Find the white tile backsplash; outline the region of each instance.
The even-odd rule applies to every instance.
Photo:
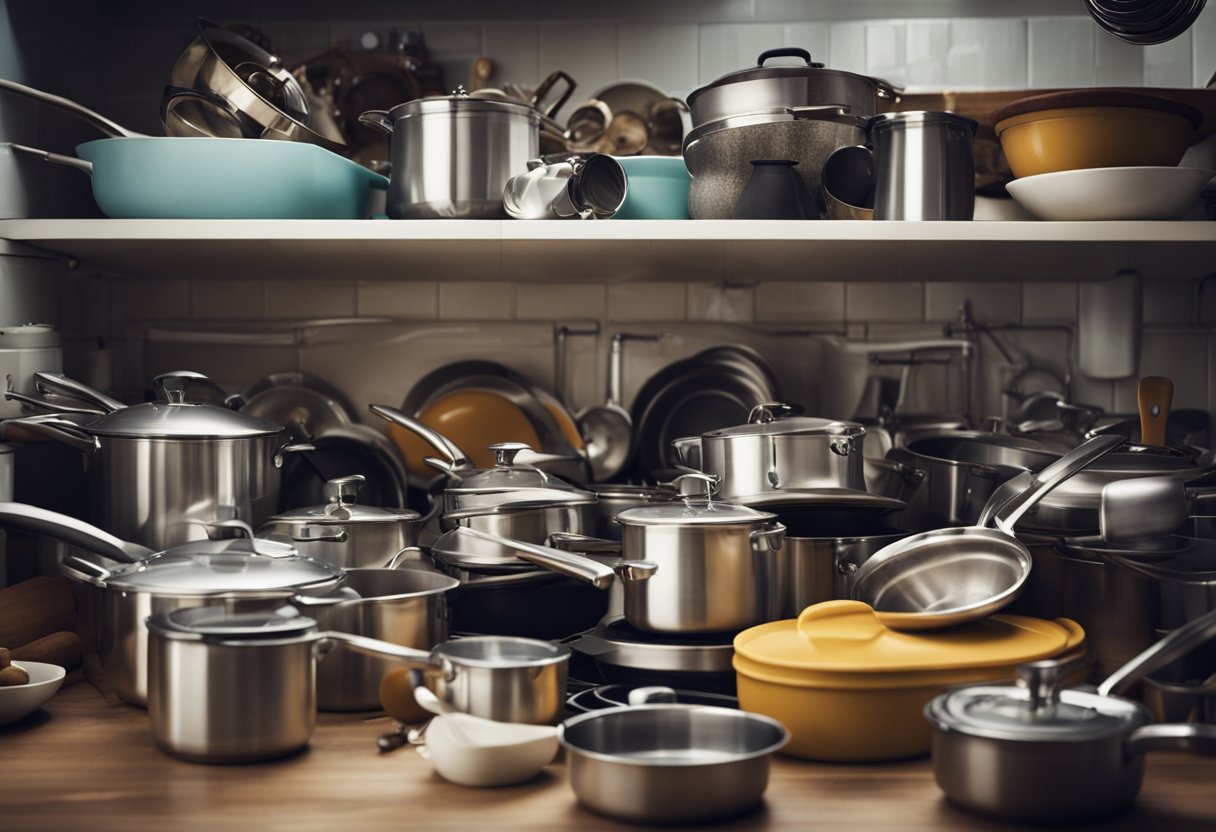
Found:
[[[884,322],[923,321],[924,284],[915,282],[899,283],[895,282],[858,282],[846,284],[846,317],[847,321]]]
[[[507,282],[460,282],[440,282],[438,308],[439,318],[450,320],[509,320],[515,317],[515,285]]]
[[[907,35],[906,54],[908,65],[906,79],[907,85],[928,89],[942,89],[947,81],[948,59],[951,39],[949,22],[940,20],[908,21],[906,31]]]
[[[699,82],[705,85],[728,73],[755,66],[759,55],[767,50],[779,47],[784,43],[783,25],[775,23],[749,23],[745,24],[714,24],[701,26],[699,40]],[[774,64],[782,62],[774,59]]]
[[[814,62],[823,63],[827,66],[835,66],[830,57],[830,24],[820,22],[812,23],[791,23],[783,26],[783,46],[788,47],[796,47],[804,49],[810,52]]]
[[[539,27],[539,70],[542,78],[555,70],[564,70],[576,78],[583,96],[581,100],[592,97],[598,90],[621,79],[621,67],[619,59],[619,27],[612,24],[544,24]],[[570,110],[569,103],[562,111],[567,114]]]
[[[845,284],[838,282],[817,282],[813,283],[763,283],[756,287],[756,321],[762,323],[808,324],[842,322],[845,318]]]
[[[1192,85],[1193,74],[1192,39],[1190,30],[1165,43],[1143,47],[1144,55],[1144,85],[1152,87],[1188,87]]]
[[[1096,76],[1096,39],[1097,28],[1090,16],[1071,18],[1035,18],[1028,21],[1029,82],[1031,89],[1094,85]]]
[[[828,55],[833,69],[862,73],[866,72],[866,32],[864,24],[857,22],[835,22],[830,25],[830,45]]]
[[[619,64],[621,73],[629,78],[645,80],[665,90],[685,94],[698,86],[698,38],[696,28],[687,24],[675,23],[653,24],[629,24],[620,26],[619,51]]]
[[[975,19],[952,21],[951,26],[951,41],[947,72],[947,88],[960,90],[994,89],[1025,89],[1029,82],[1027,55],[1027,21],[1022,19]]]
[[[1193,86],[1198,87],[1206,86],[1216,75],[1216,3],[1209,2],[1191,28],[1192,44]]]
[[[625,283],[609,286],[607,291],[608,319],[613,322],[684,321],[687,312],[685,283]]]
[[[925,284],[925,320],[932,322],[948,322],[957,320],[964,302],[969,301],[974,318],[981,322],[1019,322],[1021,318],[1021,292],[1018,284],[1007,282],[930,282]]]
[[[908,85],[907,27],[906,23],[894,21],[876,21],[865,24],[866,73],[872,76],[883,78],[897,85]]]

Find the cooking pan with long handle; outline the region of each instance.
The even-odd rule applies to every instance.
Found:
[[[30,153],[47,161],[70,165],[91,173],[94,198],[103,213],[114,218],[239,219],[359,219],[368,215],[373,190],[387,190],[388,179],[319,146],[297,142],[238,138],[150,137],[131,131],[72,101],[0,78],[0,89],[33,99],[75,115],[112,137],[83,143],[76,148],[78,159],[12,144],[14,151]]]

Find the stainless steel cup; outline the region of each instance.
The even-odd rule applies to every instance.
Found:
[[[949,112],[927,111],[910,111],[884,114],[873,117],[867,124],[870,145],[874,153],[875,178],[874,220],[972,220],[974,211],[974,171],[973,138],[978,125],[975,121]]]

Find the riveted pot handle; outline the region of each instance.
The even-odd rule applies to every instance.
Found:
[[[617,575],[612,569],[593,559],[563,551],[551,547],[541,546],[503,537],[468,527],[459,527],[447,533],[459,537],[469,537],[491,542],[512,550],[519,558],[558,573],[589,583],[599,589],[608,589]]]
[[[379,110],[371,110],[363,113],[358,117],[359,123],[378,129],[390,135],[394,134],[394,125],[387,111]]]
[[[808,67],[821,68],[825,65],[820,62],[813,62],[811,53],[807,50],[799,47],[782,47],[763,51],[759,56],[757,60],[757,66],[762,67],[768,59],[782,57],[792,57],[801,58]]]
[[[88,456],[94,455],[101,448],[99,439],[83,430],[76,423],[57,414],[44,414],[6,420],[6,424],[12,429],[18,428],[62,443]]]
[[[428,671],[442,670],[442,663],[428,652],[372,638],[334,631],[326,631],[317,634],[318,641],[325,640],[341,643],[349,649],[372,656],[394,659],[413,669]]]
[[[782,548],[787,528],[782,524],[776,523],[770,527],[752,530],[749,534],[752,549],[757,552],[768,551],[776,552]]]
[[[126,542],[99,528],[71,516],[30,505],[12,502],[0,502],[0,526],[7,526],[28,532],[47,536],[123,563],[134,563],[153,554],[152,550],[138,544]]]
[[[1165,724],[1145,726],[1134,731],[1128,740],[1127,749],[1129,755],[1137,755],[1152,751],[1168,750],[1185,751],[1205,756],[1216,756],[1216,726],[1203,724]]]
[[[277,469],[281,468],[284,462],[285,455],[293,453],[307,452],[316,451],[315,446],[310,443],[289,443],[282,446],[276,451],[273,460],[274,467]]]

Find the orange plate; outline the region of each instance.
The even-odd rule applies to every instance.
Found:
[[[522,442],[535,449],[541,448],[538,434],[525,413],[501,394],[479,390],[459,390],[441,397],[425,406],[416,418],[449,438],[470,457],[477,467],[493,467],[494,455],[488,445],[500,442]],[[394,424],[388,424],[388,432],[405,456],[409,473],[423,477],[433,476],[438,472],[424,462],[424,458],[439,456],[434,448],[411,432]]]

